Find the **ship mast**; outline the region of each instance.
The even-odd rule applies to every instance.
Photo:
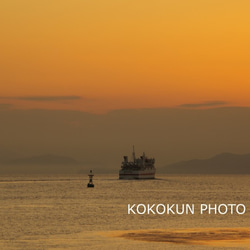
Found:
[[[134,144],[133,147],[133,159],[135,163],[135,158],[136,160],[135,155]]]

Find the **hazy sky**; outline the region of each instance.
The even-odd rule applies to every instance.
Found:
[[[98,113],[115,109],[171,107],[179,106],[191,108],[201,106],[207,107],[224,105],[237,106],[250,106],[249,94],[250,90],[250,14],[250,0],[161,0],[153,1],[145,0],[127,1],[107,0],[42,0],[1,0],[0,5],[0,107],[9,107],[25,109],[36,108],[48,109],[79,110]]]
[[[92,164],[104,169],[118,170],[124,154],[130,155],[133,144],[138,155],[144,151],[155,158],[157,167],[170,163],[197,158],[206,158],[225,152],[244,154],[250,152],[250,114],[250,70],[250,0],[244,0],[132,0],[0,0],[0,163],[10,159],[47,154],[69,156],[86,163],[87,169]]]
[[[118,171],[124,155],[132,156],[132,146],[135,145],[136,155],[141,155],[143,151],[150,157],[155,157],[157,169],[170,163],[197,158],[208,158],[220,153],[225,152],[244,154],[250,153],[250,108],[232,108],[190,109],[157,109],[127,110],[112,111],[106,114],[92,114],[78,111],[48,110],[16,110],[4,107],[0,112],[0,166],[3,160],[48,154],[52,154],[72,157],[84,163],[82,167],[88,167],[94,165],[105,170],[111,170]]]

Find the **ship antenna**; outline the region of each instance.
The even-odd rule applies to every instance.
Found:
[[[133,159],[135,163],[135,155],[134,144],[133,146]]]

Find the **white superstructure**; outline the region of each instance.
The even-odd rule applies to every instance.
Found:
[[[133,157],[132,161],[128,161],[128,157],[124,155],[124,160],[122,163],[121,169],[119,172],[119,179],[154,179],[156,170],[154,164],[156,159],[152,158],[147,158],[143,152],[143,155],[138,158],[135,157],[135,152],[133,147]]]

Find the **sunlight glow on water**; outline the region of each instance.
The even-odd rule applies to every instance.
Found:
[[[172,250],[181,246],[169,243],[138,241],[108,236],[104,233],[132,230],[140,230],[204,228],[235,228],[239,227],[250,228],[250,215],[248,210],[249,204],[250,176],[169,176],[163,175],[154,180],[118,180],[117,175],[99,175],[94,178],[95,188],[86,188],[88,181],[87,176],[56,176],[46,177],[42,176],[0,177],[0,213],[1,217],[0,238],[0,249],[7,249],[83,249],[87,247],[94,249],[129,249],[136,247],[143,249],[163,249],[170,245]],[[127,215],[128,204],[169,204],[194,204],[198,206],[202,203],[219,204],[244,203],[248,209],[244,215],[233,214],[219,215],[208,214],[200,215],[199,213],[184,215],[133,214]],[[182,249],[192,249],[196,246],[182,245]]]

